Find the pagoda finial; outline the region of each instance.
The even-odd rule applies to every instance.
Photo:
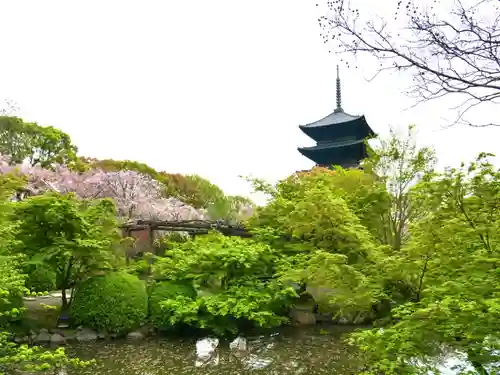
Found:
[[[336,102],[337,108],[336,106],[335,112],[342,112],[343,110],[341,106],[341,87],[340,78],[339,67],[337,64],[337,69],[336,88]]]

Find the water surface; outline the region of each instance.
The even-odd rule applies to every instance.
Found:
[[[209,355],[203,356],[197,355],[197,340],[193,338],[178,339],[168,338],[149,339],[138,342],[117,341],[88,344],[76,344],[68,347],[68,352],[84,359],[95,358],[98,363],[93,367],[68,371],[68,375],[193,375],[265,374],[274,375],[302,374],[306,375],[335,374],[354,375],[361,365],[359,355],[342,341],[342,336],[351,331],[350,327],[314,327],[309,328],[286,328],[270,333],[245,337],[246,348],[242,350],[229,349],[229,341],[220,340],[216,350]]]

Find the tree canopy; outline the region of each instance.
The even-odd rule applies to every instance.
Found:
[[[25,122],[18,117],[0,116],[0,154],[9,157],[9,161],[13,164],[20,164],[27,160],[31,166],[37,165],[47,169],[55,166],[55,164],[60,164],[72,167],[76,166],[77,159],[76,155],[77,151],[77,147],[73,145],[70,136],[60,130],[50,126],[42,127],[35,123]]]

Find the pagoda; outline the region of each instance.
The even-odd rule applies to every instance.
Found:
[[[341,88],[339,72],[339,68],[337,65],[336,94],[336,108],[331,114],[317,121],[304,125],[298,126],[302,131],[316,142],[316,146],[297,148],[300,153],[320,166],[327,167],[338,165],[344,168],[359,168],[361,160],[367,157],[367,146],[365,141],[376,135],[366,121],[364,115],[354,116],[343,111],[341,104]]]

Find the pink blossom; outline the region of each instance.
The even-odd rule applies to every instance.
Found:
[[[27,190],[34,194],[39,194],[50,190],[65,193],[72,192],[83,198],[112,198],[117,206],[119,216],[125,219],[189,220],[202,220],[206,218],[203,213],[175,198],[162,198],[162,184],[148,176],[135,171],[128,171],[106,172],[102,170],[96,169],[81,173],[74,172],[63,166],[58,166],[53,170],[48,170],[37,166],[33,167],[27,164],[10,166],[7,158],[0,156],[0,173],[19,173],[28,177]]]

